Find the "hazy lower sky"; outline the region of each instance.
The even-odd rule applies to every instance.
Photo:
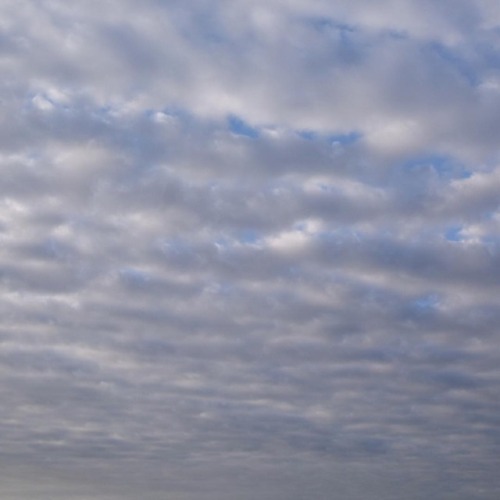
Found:
[[[498,500],[500,491],[500,3],[493,0],[0,0],[0,498],[13,500]]]

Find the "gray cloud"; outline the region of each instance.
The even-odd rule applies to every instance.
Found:
[[[499,270],[498,77],[497,64],[498,10],[494,2],[343,2],[309,1],[157,2],[4,1],[0,9],[0,63],[4,77],[0,89],[0,286],[0,397],[0,491],[7,499],[174,498],[331,498],[333,493],[345,499],[380,498],[496,499],[500,488],[498,477],[498,286]]]

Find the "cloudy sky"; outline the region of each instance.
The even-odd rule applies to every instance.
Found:
[[[0,0],[0,497],[7,500],[454,500],[497,500],[500,496],[500,19],[497,0]]]

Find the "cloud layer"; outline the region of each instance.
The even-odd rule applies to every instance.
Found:
[[[500,171],[498,164],[500,90],[499,55],[500,11],[494,1],[348,1],[297,0],[169,1],[2,1],[0,8],[0,170],[0,279],[2,288],[0,342],[0,471],[2,496],[9,499],[230,499],[376,498],[385,499],[497,499],[499,494],[499,391]]]

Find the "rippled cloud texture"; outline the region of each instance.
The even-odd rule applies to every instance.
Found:
[[[497,0],[183,0],[2,0],[0,4],[0,286],[0,496],[8,500],[233,500],[500,499],[500,341],[499,337],[500,227],[500,8]]]

